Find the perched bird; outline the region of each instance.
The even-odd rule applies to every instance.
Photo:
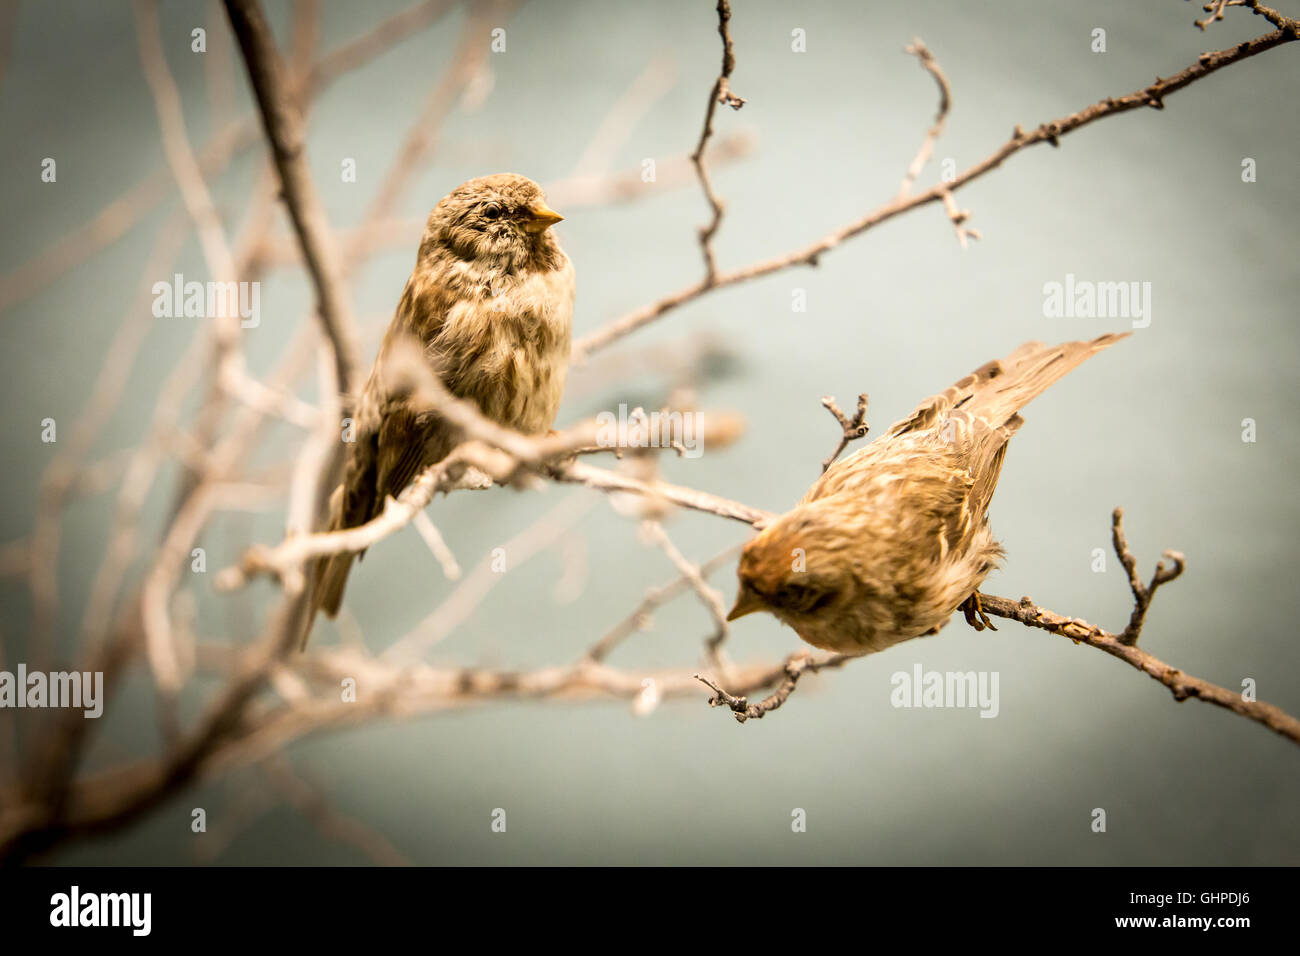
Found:
[[[528,178],[510,173],[468,180],[443,198],[430,213],[412,274],[408,280],[354,414],[354,439],[348,448],[343,481],[331,500],[330,531],[363,525],[382,510],[387,495],[396,497],[421,470],[445,457],[460,440],[459,432],[436,414],[413,403],[408,381],[395,385],[389,362],[404,348],[421,354],[452,395],[474,402],[487,418],[526,434],[545,433],[553,423],[563,394],[571,346],[571,322],[575,293],[574,269],[548,228],[564,218],[547,206],[541,188]],[[339,609],[348,572],[356,554],[344,553],[319,560],[315,569],[313,608],[333,617]]]
[[[817,648],[851,654],[872,653],[919,635],[936,633],[960,606],[977,629],[990,624],[979,605],[978,587],[1004,554],[989,528],[987,513],[1010,438],[1023,423],[1018,411],[1078,364],[1127,335],[1123,333],[1054,346],[1028,342],[1000,361],[990,362],[924,403],[871,444],[828,468],[796,507],[767,526],[744,546],[739,565],[739,596],[727,620],[767,610]]]

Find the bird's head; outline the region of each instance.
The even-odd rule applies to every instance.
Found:
[[[526,177],[515,174],[499,174],[466,181],[440,201],[430,215],[420,255],[433,254],[439,247],[449,249],[460,258],[511,269],[539,260],[545,261],[554,257],[559,249],[548,229],[564,218],[547,205],[541,187]]]
[[[859,588],[855,576],[851,549],[854,533],[824,502],[812,502],[797,507],[774,521],[744,546],[738,568],[739,590],[736,602],[727,619],[732,620],[757,611],[767,611],[793,627],[807,640],[808,625],[815,621],[825,622],[853,600]]]

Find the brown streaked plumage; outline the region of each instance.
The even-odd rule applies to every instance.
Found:
[[[829,467],[796,507],[773,522],[745,545],[739,565],[740,592],[728,619],[767,610],[815,647],[850,654],[878,651],[909,638],[936,632],[963,603],[973,612],[979,586],[1004,553],[989,529],[987,513],[1009,440],[1023,422],[1018,411],[1074,367],[1130,333],[1053,346],[1028,342],[1000,361],[990,362],[924,403],[868,446]]]
[[[453,395],[475,402],[486,417],[527,434],[544,433],[553,424],[563,393],[571,345],[571,322],[575,290],[573,267],[548,228],[563,217],[548,208],[538,184],[518,174],[501,174],[467,181],[442,199],[430,214],[412,272],[356,408],[354,441],[348,449],[343,482],[331,501],[331,530],[358,526],[378,515],[387,496],[397,496],[422,469],[442,459],[459,441],[458,433],[436,414],[411,405],[408,391],[383,374],[386,358],[397,359],[400,346],[418,342],[427,361]],[[313,609],[336,615],[354,554],[340,554],[316,563]]]

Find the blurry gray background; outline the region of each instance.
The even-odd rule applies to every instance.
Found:
[[[743,410],[751,428],[734,447],[666,465],[671,479],[777,511],[801,496],[836,437],[818,397],[869,391],[874,434],[975,366],[1029,339],[1068,340],[1126,327],[1125,321],[1042,317],[1043,283],[1077,278],[1152,283],[1152,325],[1080,368],[1032,405],[1009,455],[992,516],[1009,558],[984,589],[1121,629],[1131,606],[1123,572],[1109,551],[1109,511],[1120,504],[1145,576],[1164,547],[1186,552],[1188,573],[1156,598],[1142,644],[1167,662],[1232,689],[1254,677],[1261,698],[1300,712],[1295,475],[1300,462],[1294,367],[1297,351],[1297,47],[1287,46],[1231,67],[1169,98],[1164,111],[1137,110],[1027,151],[956,195],[985,239],[962,252],[940,208],[924,207],[826,254],[819,269],[791,271],[705,297],[621,344],[622,353],[712,330],[740,355],[734,371],[702,393],[704,406]],[[1198,702],[1175,704],[1166,689],[1105,654],[1003,621],[997,634],[974,634],[958,617],[938,637],[910,642],[804,684],[784,710],[743,727],[699,699],[668,702],[644,719],[624,704],[508,703],[313,738],[292,748],[294,764],[418,863],[531,863],[1292,864],[1300,862],[1300,751],[1261,726]],[[729,210],[715,246],[723,269],[797,248],[891,197],[936,109],[935,84],[901,48],[917,35],[934,51],[954,86],[953,114],[935,155],[965,169],[1011,134],[1176,72],[1200,54],[1272,29],[1240,10],[1203,35],[1192,24],[1200,5],[1182,2],[806,3],[736,2],[733,23],[742,111],[719,110],[718,133],[752,130],[757,152],[714,173]],[[671,57],[678,81],[635,128],[614,168],[677,156],[693,147],[720,56],[713,3],[531,0],[507,23],[509,51],[490,60],[496,84],[477,112],[455,111],[401,213],[419,217],[464,178],[509,169],[545,182],[566,176],[609,109],[652,57]],[[1,273],[10,273],[164,161],[127,4],[21,3],[0,93]],[[75,420],[172,200],[121,241],[3,316],[4,542],[28,533],[40,475],[54,449],[39,442],[40,419]],[[580,524],[591,576],[576,603],[554,600],[565,557],[554,550],[519,568],[433,658],[513,667],[568,660],[676,572],[600,499]],[[458,36],[460,11],[327,90],[310,117],[309,157],[334,226],[355,223]],[[700,276],[694,232],[708,210],[693,184],[625,205],[574,212],[557,230],[579,276],[577,335]],[[411,529],[373,549],[351,583],[347,602],[375,648],[415,626],[449,588]],[[189,809],[203,805],[214,828],[235,791],[221,782],[188,793],[128,832],[62,853],[58,861],[185,864],[195,861]],[[429,512],[466,567],[577,489],[550,487],[543,493],[493,492],[440,499]],[[232,840],[219,863],[354,863],[363,856],[326,838],[290,809],[273,809]],[[1001,714],[891,708],[890,674],[922,668],[1000,672]],[[164,318],[153,329],[122,408],[96,446],[101,455],[139,440],[167,366],[202,326]],[[689,597],[666,609],[612,660],[627,667],[693,666],[709,619]],[[109,494],[70,511],[62,563],[61,626],[72,635],[107,531]],[[202,64],[189,50],[189,30],[209,21],[202,3],[166,3],[163,40],[196,143],[208,134]],[[264,369],[312,300],[299,271],[283,270],[263,283],[261,328],[243,333],[253,368]],[[412,266],[414,248],[377,257],[351,288],[358,315],[371,320],[366,360]],[[99,763],[152,747],[152,710],[131,690],[111,717]],[[669,525],[677,545],[697,561],[746,536],[742,525],[688,513]],[[769,617],[755,615],[734,626],[732,656],[777,658],[803,645]],[[325,4],[324,50],[401,8],[398,3]],[[283,518],[273,514],[210,532],[210,569],[249,540],[278,541]],[[561,423],[658,394],[650,376],[566,402]],[[249,150],[212,188],[236,226],[261,153]],[[228,638],[249,620],[231,598],[207,595],[200,605],[199,631]],[[26,594],[12,578],[2,584],[6,642],[26,628]],[[156,530],[175,484],[159,483],[148,528]],[[340,183],[340,157],[358,159],[359,183]],[[58,159],[58,184],[39,182],[43,157]],[[192,241],[177,271],[203,273]],[[508,833],[489,832],[494,807],[508,810]],[[1090,832],[1092,808],[1107,809],[1108,833]],[[1258,161],[1258,183],[1240,181],[1242,157]],[[1108,52],[1089,51],[1092,28],[1107,29]],[[267,6],[284,45],[287,8]],[[1108,550],[1108,573],[1089,571],[1096,547]],[[807,289],[808,312],[791,313],[793,288]],[[808,811],[807,833],[790,832],[794,807]],[[790,52],[794,27],[807,30],[807,53]],[[1244,417],[1258,422],[1257,444],[1240,440]],[[731,598],[735,573],[728,567],[713,580]],[[236,91],[246,109],[247,79],[239,64]],[[260,610],[273,594],[264,583],[252,592]]]

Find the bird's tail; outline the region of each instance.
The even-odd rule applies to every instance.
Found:
[[[1024,344],[1002,359],[989,362],[945,390],[921,403],[911,416],[896,423],[888,433],[891,437],[919,431],[931,431],[963,446],[971,472],[977,477],[969,495],[979,512],[987,507],[1001,471],[1009,439],[1023,423],[1019,411],[1061,377],[1097,353],[1132,333],[1105,334],[1092,340],[1068,342],[1051,347],[1035,341]]]
[[[1067,342],[1054,346],[1047,346],[1040,342],[1025,343],[1003,359],[989,363],[968,377],[977,379],[978,383],[966,391],[969,401],[961,406],[964,411],[994,427],[1018,426],[1018,412],[1055,382],[1089,358],[1130,334],[1125,333],[1107,333],[1092,340]]]
[[[923,401],[911,415],[895,424],[889,432],[894,435],[939,427],[949,414],[978,422],[993,430],[1005,430],[1009,436],[1022,422],[1017,413],[1052,384],[1091,356],[1132,333],[1109,333],[1088,341],[1073,341],[1051,347],[1036,341],[1025,343],[1003,358],[989,362],[957,382],[941,393]]]
[[[322,611],[331,619],[336,617],[340,607],[350,569],[357,556],[357,552],[347,552],[317,558],[312,564],[308,585],[312,588],[310,611],[307,617],[300,642],[300,650],[305,647],[318,611]],[[329,532],[343,529],[342,504],[342,485],[331,495]]]

